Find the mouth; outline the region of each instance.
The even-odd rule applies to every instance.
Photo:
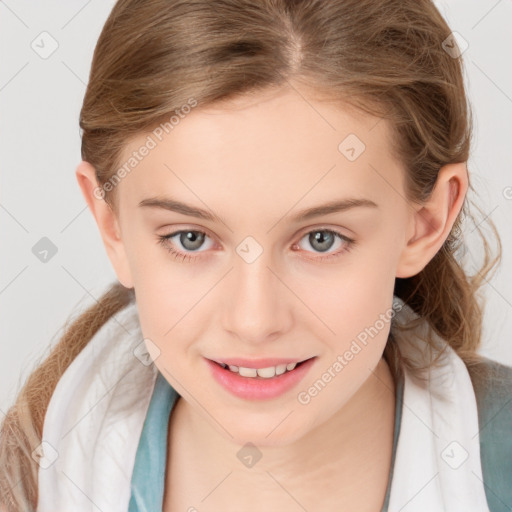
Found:
[[[239,358],[214,361],[206,358],[205,361],[209,367],[213,378],[216,382],[231,394],[244,400],[267,400],[276,398],[290,391],[304,379],[315,362],[317,355],[300,361],[287,359],[272,359],[252,360]],[[239,366],[232,364],[234,361],[241,362],[252,367]],[[276,366],[270,366],[269,362],[276,364]]]
[[[210,360],[225,371],[237,374],[243,377],[262,380],[272,378],[278,378],[281,376],[292,372],[315,357],[314,356],[307,359],[297,362],[284,363],[262,367],[260,366],[257,368],[232,364],[226,364],[228,363],[214,360]]]

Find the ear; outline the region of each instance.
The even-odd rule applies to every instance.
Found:
[[[78,166],[75,173],[83,195],[96,221],[109,258],[113,266],[119,280],[126,288],[133,288],[133,281],[125,249],[124,244],[121,238],[121,232],[117,216],[112,210],[109,204],[103,199],[104,195],[104,191],[99,185],[96,176],[95,168],[88,162],[82,161]]]
[[[417,208],[411,216],[409,239],[401,254],[397,269],[396,278],[406,278],[418,274],[430,261],[440,249],[447,238],[458,215],[463,205],[468,187],[468,177],[466,163],[457,163],[444,165],[439,171],[435,186],[428,200]]]

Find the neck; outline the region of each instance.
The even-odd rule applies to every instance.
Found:
[[[247,489],[252,489],[255,499],[263,489],[267,494],[284,494],[276,482],[282,483],[291,494],[297,493],[305,503],[318,504],[322,496],[342,496],[344,504],[360,504],[359,510],[374,510],[382,505],[386,492],[391,461],[394,429],[395,401],[395,382],[386,360],[382,357],[375,370],[351,399],[327,421],[309,432],[294,443],[284,446],[257,447],[263,453],[258,463],[237,477],[241,500],[248,500]],[[201,471],[194,476],[200,481],[203,474],[206,489],[211,481],[207,475],[215,474],[219,477],[241,469],[241,463],[233,456],[241,447],[220,434],[185,401],[180,397],[174,408],[169,427],[171,438],[179,432],[180,438],[169,442],[169,448],[177,442],[187,447],[189,460],[200,460]],[[183,460],[174,467],[179,467]]]

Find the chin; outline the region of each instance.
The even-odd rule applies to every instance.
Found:
[[[270,416],[266,419],[240,421],[236,419],[232,421],[221,421],[222,426],[216,425],[217,430],[228,440],[233,443],[243,446],[249,442],[259,447],[284,446],[292,444],[308,433],[307,427],[302,426],[302,428],[295,423],[296,419],[292,420],[293,413],[286,420],[286,414],[279,414],[274,417]]]

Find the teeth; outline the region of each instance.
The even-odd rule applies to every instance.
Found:
[[[268,368],[257,369],[257,373],[260,377],[267,378],[271,378],[275,376],[276,372],[276,367],[266,367]]]
[[[277,365],[276,368],[276,375],[280,375],[284,373],[285,373],[286,369],[287,369],[287,365],[285,364],[281,364],[283,365]]]
[[[276,366],[258,369],[250,368],[240,367],[233,365],[227,365],[223,363],[220,365],[225,368],[229,368],[229,370],[235,373],[239,373],[242,377],[252,377],[271,378],[277,375],[278,376],[286,372],[292,370],[296,367],[297,363],[282,364]]]
[[[252,368],[239,367],[238,372],[241,376],[246,377],[256,377],[257,375],[257,370]]]

